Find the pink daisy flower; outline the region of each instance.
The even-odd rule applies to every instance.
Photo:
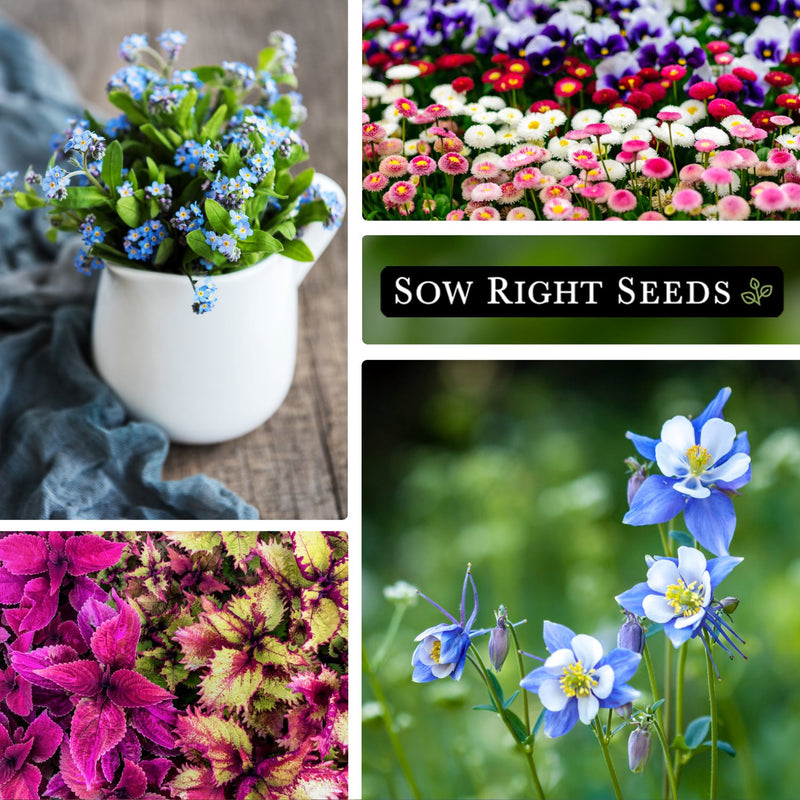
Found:
[[[791,117],[783,115],[776,115],[771,117],[770,117],[769,121],[774,125],[778,127],[785,127],[794,123]]]
[[[435,136],[447,136],[453,133],[449,129],[441,126],[431,126],[427,131],[430,135]]]
[[[715,151],[718,146],[713,140],[707,138],[695,139],[694,146],[697,151],[703,153],[709,153]]]
[[[578,181],[578,176],[571,174],[564,177],[560,182],[561,185],[567,188],[572,188]]]
[[[378,142],[382,140],[386,137],[387,133],[386,129],[382,126],[374,122],[370,122],[362,125],[362,142]]]
[[[417,125],[423,126],[424,125],[428,125],[433,122],[434,122],[435,118],[430,114],[423,110],[411,118],[411,122]]]
[[[377,153],[382,156],[400,154],[403,149],[403,144],[401,140],[394,137],[392,137],[382,141],[377,144]]]
[[[568,162],[574,167],[580,169],[592,169],[599,166],[596,155],[591,151],[587,149],[579,149],[568,153],[567,158]]]
[[[423,211],[426,215],[430,215],[436,210],[437,204],[435,200],[427,198],[423,200]]]
[[[672,164],[666,159],[658,156],[646,159],[642,166],[642,173],[647,177],[659,179],[668,178],[673,172]]]
[[[649,143],[638,139],[631,139],[622,143],[622,150],[627,153],[636,153],[646,149],[650,146]]]
[[[502,193],[500,186],[495,183],[490,182],[480,183],[472,188],[471,200],[475,202],[493,202],[501,197]]]
[[[418,108],[414,102],[407,98],[402,97],[395,100],[393,105],[398,114],[405,118],[410,118],[414,116],[418,113]]]
[[[539,196],[543,203],[552,198],[571,200],[571,192],[564,186],[556,184],[544,188],[539,192]]]
[[[688,188],[682,189],[675,192],[672,197],[672,203],[676,210],[689,213],[697,210],[702,206],[703,198],[699,192],[693,189]]]
[[[659,212],[650,210],[652,211],[647,211],[641,214],[638,218],[639,221],[666,221],[666,217]]]
[[[612,132],[611,126],[605,123],[591,123],[584,128],[585,133],[591,136],[598,137]]]
[[[798,183],[791,182],[782,185],[781,189],[787,198],[789,209],[796,210],[800,209],[800,184]]]
[[[590,138],[590,134],[584,129],[576,129],[568,131],[564,137],[570,140],[575,140],[579,141],[588,138]]]
[[[717,204],[718,216],[720,220],[730,220],[739,221],[747,219],[750,214],[750,207],[745,199],[737,195],[729,195],[721,198]]]
[[[383,174],[389,177],[398,177],[404,175],[408,172],[408,161],[404,156],[398,155],[392,155],[384,158],[379,165],[379,171]]]
[[[741,147],[743,148],[736,148],[734,152],[738,154],[742,160],[741,163],[741,167],[747,169],[755,167],[759,162],[758,156],[752,149]]]
[[[362,126],[370,121],[369,114],[366,114],[368,113],[362,111]]]
[[[459,209],[454,209],[447,214],[445,218],[446,221],[454,221],[463,220],[465,216],[464,210]]]
[[[457,136],[451,135],[441,139],[441,140],[436,143],[435,148],[436,150],[444,153],[459,152],[463,149],[463,142]]]
[[[518,202],[524,195],[524,191],[516,186],[511,180],[501,185],[501,198],[497,201],[502,204],[512,204]]]
[[[614,189],[613,184],[605,181],[601,181],[590,185],[585,185],[579,189],[580,195],[597,203],[606,202]]]
[[[709,167],[702,174],[701,179],[707,186],[712,187],[729,186],[733,181],[734,177],[731,171],[722,167]]]
[[[792,154],[785,150],[777,149],[771,150],[766,162],[772,169],[781,170],[786,170],[792,168],[797,163],[797,159]]]
[[[378,172],[373,172],[366,176],[363,181],[362,186],[366,191],[381,191],[388,185],[388,179],[385,175]]]
[[[608,205],[614,212],[623,213],[633,210],[637,204],[637,198],[633,193],[624,189],[612,192],[608,198]]]
[[[477,208],[470,214],[469,219],[476,221],[494,221],[500,219],[500,213],[496,208],[488,206],[487,207]]]
[[[425,108],[425,113],[434,119],[444,118],[452,116],[452,113],[446,105],[434,103]]]
[[[589,217],[589,210],[581,206],[574,206],[571,210],[569,215],[563,219],[570,221],[578,221],[587,220]]]
[[[520,221],[533,220],[536,218],[534,212],[530,209],[526,207],[516,207],[509,210],[505,220],[512,221]]]
[[[426,155],[417,155],[410,160],[408,166],[409,173],[413,175],[426,176],[431,174],[436,171],[436,163],[433,159]]]
[[[521,190],[532,189],[536,188],[541,175],[540,170],[536,167],[525,167],[515,174],[513,181],[514,186]]]
[[[397,205],[405,204],[413,200],[416,194],[416,187],[410,181],[398,181],[391,185],[387,193],[387,196],[390,202]]]
[[[439,159],[438,164],[440,170],[450,175],[454,175],[465,174],[469,168],[469,163],[466,158],[455,152],[448,152]]]
[[[704,170],[702,165],[694,163],[695,164],[688,164],[681,168],[679,175],[680,180],[685,183],[694,183],[700,180]]]
[[[710,160],[710,166],[715,167],[721,167],[725,169],[736,169],[741,167],[742,163],[742,157],[734,150],[722,150]]]
[[[790,201],[779,186],[772,186],[762,190],[758,194],[754,194],[753,202],[757,209],[765,213],[775,213],[786,209]]]
[[[657,119],[663,122],[675,122],[680,120],[683,116],[680,112],[666,111],[662,111],[657,114]]]
[[[469,176],[461,182],[461,189],[462,197],[467,201],[471,200],[473,188],[482,182],[481,178],[474,176]]]
[[[567,218],[573,207],[569,201],[561,199],[551,199],[546,202],[543,207],[543,212],[547,219],[554,220],[558,220]]]
[[[625,164],[630,164],[636,161],[636,156],[634,152],[621,151],[615,156],[615,160],[620,163]]]
[[[498,163],[491,160],[483,159],[485,160],[475,160],[472,165],[471,171],[473,175],[481,177],[483,179],[491,179],[497,177],[501,171]]]
[[[740,124],[733,126],[730,134],[736,138],[745,139],[749,139],[750,137],[756,129],[751,125],[747,123],[740,123]]]

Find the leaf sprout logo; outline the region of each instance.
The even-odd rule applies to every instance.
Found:
[[[744,303],[750,305],[755,304],[761,306],[761,300],[767,298],[772,295],[773,290],[773,286],[768,284],[762,286],[757,278],[753,277],[750,281],[750,288],[754,291],[745,291],[740,295]]]

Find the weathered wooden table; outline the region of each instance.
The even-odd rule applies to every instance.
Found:
[[[346,185],[346,0],[115,0],[111,3],[94,0],[0,0],[0,15],[36,34],[71,74],[89,103],[112,114],[104,93],[106,79],[123,64],[117,57],[117,45],[127,33],[149,33],[152,39],[167,27],[183,31],[189,39],[177,63],[184,68],[230,60],[254,63],[272,30],[285,30],[297,38],[299,53],[297,75],[310,117],[301,130],[310,147],[311,166]],[[346,516],[347,466],[347,425],[346,308],[347,246],[344,228],[305,280],[300,291],[300,336],[297,367],[293,386],[282,408],[261,429],[234,441],[210,447],[172,446],[163,475],[170,480],[201,472],[218,479],[259,509],[262,519],[341,519]]]

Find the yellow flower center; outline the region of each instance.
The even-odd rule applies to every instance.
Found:
[[[438,639],[433,644],[431,650],[431,656],[432,660],[436,663],[440,663],[441,643]]]
[[[551,64],[551,60],[547,58],[544,58],[542,61],[542,65],[545,66],[545,67],[550,65]]]
[[[694,581],[687,585],[680,577],[678,583],[669,586],[666,591],[665,596],[668,603],[676,613],[679,613],[686,617],[692,616],[698,612],[703,604],[703,586],[696,592],[697,581]]]
[[[686,452],[686,457],[692,475],[697,476],[703,474],[712,460],[712,457],[708,450],[700,445],[692,445]]]
[[[565,695],[570,698],[575,696],[582,697],[586,697],[591,693],[591,689],[597,686],[598,681],[592,677],[595,673],[595,669],[585,670],[581,660],[569,664],[563,668],[563,674],[559,681],[560,686]]]

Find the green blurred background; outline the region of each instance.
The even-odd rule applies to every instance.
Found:
[[[365,343],[487,343],[800,343],[800,269],[797,265],[798,238],[794,236],[577,236],[573,235],[521,236],[369,236],[363,238],[363,334]],[[380,313],[379,274],[385,266],[425,266],[470,265],[493,266],[555,265],[642,266],[778,266],[784,270],[785,310],[781,317],[773,319],[609,319],[387,318]]]
[[[645,578],[644,554],[661,552],[658,531],[620,524],[627,507],[625,457],[636,455],[625,430],[658,437],[662,423],[674,414],[697,415],[723,385],[734,388],[724,416],[751,437],[753,479],[735,501],[738,522],[731,552],[746,559],[722,584],[722,593],[742,599],[732,622],[746,641],[747,662],[718,655],[721,737],[738,750],[734,759],[722,752],[719,798],[795,798],[800,777],[796,748],[800,737],[800,548],[797,541],[800,516],[800,366],[793,362],[368,362],[364,365],[363,572],[364,643],[374,661],[395,607],[383,596],[384,587],[406,579],[456,615],[465,567],[471,561],[481,601],[476,628],[494,625],[493,609],[503,602],[513,620],[529,619],[519,630],[523,649],[545,656],[540,623],[547,618],[596,637],[612,648],[620,618],[613,596]],[[470,708],[488,700],[478,676],[468,663],[461,682],[446,679],[420,686],[410,681],[415,635],[445,619],[422,599],[409,609],[377,672],[423,798],[508,798],[533,796],[522,758],[510,748],[510,736],[495,715]],[[563,739],[537,738],[537,764],[549,798],[607,798],[613,795],[600,750],[590,730],[580,724]],[[364,679],[364,798],[410,798],[410,789],[395,761],[368,676]],[[657,743],[644,776],[628,772],[624,733],[611,745],[625,798],[660,797],[661,774]],[[686,722],[708,712],[704,653],[700,642],[693,641],[687,665]],[[708,751],[688,763],[681,784],[681,798],[707,797]],[[517,667],[510,658],[499,677],[508,697],[519,682]],[[660,684],[664,657],[663,636],[652,644]],[[631,683],[646,693],[646,673],[641,669]],[[532,714],[538,715],[541,705],[532,697]]]

